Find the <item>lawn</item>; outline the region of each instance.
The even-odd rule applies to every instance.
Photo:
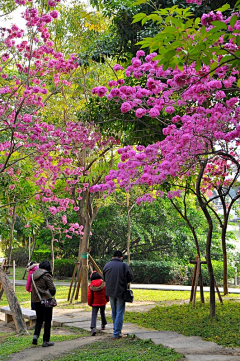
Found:
[[[213,341],[220,345],[227,347],[240,347],[239,329],[240,319],[240,298],[234,300],[224,300],[224,304],[222,306],[218,301],[216,304],[216,317],[212,319],[209,316],[209,312],[210,306],[208,302],[204,304],[197,302],[194,309],[191,304],[187,304],[167,306],[158,306],[146,313],[127,312],[125,316],[125,320],[147,328],[152,328],[156,330],[169,330],[181,333],[187,336],[199,336],[208,341]]]
[[[125,338],[116,341],[108,338],[102,342],[97,342],[92,345],[87,345],[78,350],[74,350],[74,351],[68,354],[54,360],[52,361],[76,361],[80,360],[93,361],[140,361],[183,361],[184,359],[181,355],[177,353],[173,350],[168,348],[164,348],[163,346],[154,344],[149,340],[142,341],[134,338]]]
[[[8,359],[8,356],[14,353],[20,352],[27,348],[36,347],[32,345],[33,330],[29,330],[30,335],[17,335],[13,332],[9,333],[0,332],[0,342],[1,346],[0,351],[0,361],[4,361]],[[79,337],[85,337],[89,335],[89,333],[80,329],[71,327],[66,329],[67,334],[59,334],[59,330],[62,333],[63,328],[53,327],[51,331],[52,338],[55,342],[60,341],[64,341],[78,338]],[[39,344],[43,343],[42,338],[42,334],[39,339]]]

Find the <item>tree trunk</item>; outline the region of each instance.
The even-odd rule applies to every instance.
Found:
[[[223,287],[224,295],[227,295],[228,293],[228,271],[227,256],[226,241],[226,237],[227,223],[224,222],[224,224],[222,230],[222,242],[223,260]]]
[[[131,195],[127,194],[127,218],[128,226],[127,243],[127,261],[129,265],[130,263],[130,245],[131,229],[130,212],[129,198],[130,196]]]
[[[190,221],[187,216],[186,209],[187,211],[186,200],[186,194],[185,192],[183,203],[184,201],[184,206],[185,212],[183,213],[179,207],[174,203],[172,199],[169,199],[171,203],[179,214],[184,219],[192,233],[195,242],[197,254],[201,259],[199,244],[197,236],[195,229],[192,225]]]
[[[34,235],[32,236],[33,242],[32,247],[30,255],[28,262],[29,263],[31,261],[33,253],[35,248],[36,242],[36,234],[32,234]],[[25,268],[24,273],[22,279],[25,279],[25,276],[27,271]]]
[[[0,280],[5,293],[7,298],[12,315],[16,330],[17,333],[20,334],[19,333],[28,335],[29,334],[22,314],[21,308],[19,304],[11,283],[6,274],[3,270],[1,266],[0,268]]]
[[[10,231],[9,249],[8,258],[8,262],[9,266],[11,264],[12,252],[12,246],[13,240],[14,228],[16,220],[16,216],[15,212],[16,210],[16,206],[15,204],[13,210],[12,221]]]
[[[215,315],[215,287],[214,276],[211,259],[211,248],[212,236],[213,226],[212,219],[207,209],[207,205],[204,201],[201,195],[201,189],[200,189],[202,177],[207,163],[207,159],[205,161],[201,163],[197,181],[196,184],[196,192],[199,204],[207,220],[208,224],[208,231],[206,247],[206,258],[208,269],[209,274],[210,292],[210,317],[214,317]]]
[[[81,294],[81,302],[86,303],[87,303],[88,283],[88,257],[89,241],[89,237],[91,228],[91,224],[90,223],[89,218],[87,218],[85,223],[83,239],[82,238],[81,255],[81,265],[82,275]]]
[[[54,236],[53,232],[50,233],[52,234],[51,241],[51,254],[52,268],[52,272],[54,275]]]

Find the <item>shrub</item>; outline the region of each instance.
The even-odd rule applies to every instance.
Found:
[[[139,261],[135,260],[131,262],[131,268],[133,272],[134,276],[134,281],[132,282],[139,283],[151,283],[155,284],[159,283],[170,283],[173,281],[175,273],[174,270],[174,264],[168,261],[157,261],[159,262],[151,261]]]
[[[214,260],[212,262],[214,274],[215,279],[218,286],[222,286],[223,284],[223,262]],[[202,265],[201,270],[202,270],[203,284],[205,286],[209,286],[209,276],[208,272],[207,265]],[[194,265],[190,264],[188,267],[188,271],[187,274],[188,276],[185,284],[191,285],[194,269]],[[228,266],[228,279],[234,279],[234,273],[235,271],[233,266],[229,265]]]
[[[35,250],[33,253],[32,260],[33,260],[39,263],[44,260],[52,261],[51,260],[51,251],[49,250]]]
[[[16,266],[21,267],[26,267],[28,263],[28,259],[29,255],[28,249],[26,248],[20,247],[22,248],[13,248],[12,251],[12,260],[15,260]]]
[[[55,260],[54,269],[54,276],[59,279],[60,279],[67,277],[71,277],[73,273],[75,265],[74,262],[74,260],[70,259],[57,259]]]

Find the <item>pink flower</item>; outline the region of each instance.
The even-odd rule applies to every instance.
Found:
[[[48,3],[49,6],[52,7],[56,6],[56,1],[54,0],[49,0]]]
[[[15,184],[14,186],[13,184],[8,187],[12,190],[15,188]]]
[[[144,116],[147,112],[147,110],[146,109],[138,108],[135,113],[136,117],[140,118]]]
[[[125,113],[132,109],[132,107],[130,103],[128,102],[124,102],[121,106],[121,112],[124,113]]]
[[[144,56],[145,56],[145,52],[142,50],[138,50],[140,51],[137,51],[136,55],[137,57]]]
[[[175,110],[173,106],[168,106],[165,108],[165,112],[169,114],[171,114],[175,112]]]
[[[114,68],[114,72],[115,71],[123,70],[123,67],[120,65],[119,64],[115,64],[113,68]]]
[[[63,215],[62,218],[62,222],[64,225],[67,224],[67,219],[66,215]]]
[[[74,209],[73,207],[74,211],[78,211],[79,209],[79,207],[74,207]]]
[[[18,5],[25,5],[26,4],[26,0],[15,0],[15,3]]]
[[[54,18],[58,18],[59,14],[58,11],[54,10],[51,12],[50,13],[51,17]]]
[[[149,112],[149,116],[152,118],[158,117],[160,113],[158,108],[154,107],[155,108],[151,108]]]

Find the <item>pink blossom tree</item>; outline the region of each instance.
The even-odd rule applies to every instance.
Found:
[[[144,115],[157,119],[165,125],[163,132],[165,140],[146,146],[128,146],[119,150],[121,161],[118,166],[118,170],[111,171],[105,179],[104,189],[99,186],[92,187],[92,191],[101,191],[107,188],[110,193],[116,189],[117,184],[127,190],[131,189],[135,185],[147,185],[151,188],[177,178],[196,176],[195,192],[200,206],[208,222],[209,227],[206,245],[206,256],[210,280],[210,315],[215,316],[215,304],[214,277],[211,261],[212,219],[208,209],[209,200],[205,194],[206,186],[212,188],[216,179],[214,169],[218,166],[218,171],[224,173],[227,165],[228,169],[224,179],[218,181],[224,193],[229,194],[229,187],[224,191],[227,183],[232,187],[237,184],[239,176],[239,167],[238,144],[240,133],[239,97],[236,95],[239,89],[236,85],[239,75],[239,71],[230,65],[225,65],[223,56],[218,54],[214,77],[211,73],[211,65],[204,65],[199,70],[195,68],[195,63],[183,65],[183,69],[162,67],[155,58],[158,53],[153,53],[145,57],[144,51],[140,50],[132,61],[132,65],[126,69],[126,76],[140,79],[142,85],[126,86],[119,83],[111,83],[109,89],[102,87],[93,88],[93,93],[101,97],[106,95],[109,101],[117,101],[120,105],[122,113],[135,112],[136,118],[140,118]],[[226,49],[231,46],[231,52],[237,52],[238,47],[234,42],[235,36],[234,32],[239,22],[232,23],[231,17],[224,20],[227,25],[230,21],[232,25],[229,29],[232,33],[228,38],[228,42],[222,45]],[[140,198],[137,202],[154,200],[153,194],[149,193]],[[180,194],[180,190],[168,192],[168,197],[172,198]],[[212,167],[211,177],[207,177],[208,171]],[[160,190],[155,196],[160,196],[164,193]],[[210,22],[208,31],[215,26]],[[115,68],[116,72],[120,67],[116,64]]]
[[[0,89],[1,98],[0,103],[0,158],[0,173],[2,178],[6,177],[7,171],[16,165],[30,157],[39,166],[43,165],[40,160],[47,159],[47,164],[44,175],[37,185],[41,185],[47,176],[47,170],[50,164],[57,169],[64,164],[71,163],[71,159],[67,159],[64,154],[68,148],[69,140],[66,135],[69,130],[64,131],[61,127],[42,121],[45,104],[54,96],[58,97],[63,88],[71,86],[71,77],[77,67],[76,54],[71,54],[68,59],[64,58],[63,54],[55,50],[53,42],[49,40],[50,36],[47,25],[58,17],[58,13],[54,8],[61,0],[48,0],[48,6],[39,11],[34,1],[16,0],[15,3],[20,6],[24,6],[22,15],[26,22],[27,31],[20,30],[17,25],[13,25],[9,28],[0,28],[2,38],[1,42]],[[12,312],[17,332],[27,332],[26,328],[17,299],[3,270],[0,267],[0,278]],[[55,164],[51,163],[52,155],[58,153]],[[70,128],[79,125],[70,123],[65,126]],[[81,134],[84,142],[84,128]]]

